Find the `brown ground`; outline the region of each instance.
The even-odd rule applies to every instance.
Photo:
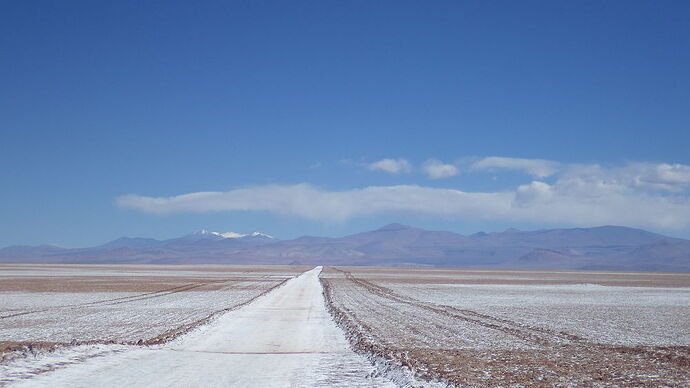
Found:
[[[514,284],[537,285],[574,284],[588,283],[609,286],[654,287],[690,287],[690,273],[627,272],[558,270],[511,270],[497,269],[493,270],[477,269],[427,268],[420,269],[414,268],[354,267],[336,267],[351,272],[370,281],[375,281],[423,284]]]
[[[95,292],[102,293],[97,300],[86,299],[82,302],[72,296],[63,303],[36,306],[28,309],[3,308],[0,300],[0,363],[21,355],[68,345],[99,343],[128,343],[155,344],[168,341],[207,321],[215,315],[240,307],[281,284],[287,279],[310,268],[293,266],[208,266],[110,265],[12,264],[0,264],[0,299],[4,293],[18,293],[28,295],[35,293],[78,293],[87,296]],[[179,300],[184,307],[180,311],[178,320],[160,320],[160,313],[170,314],[170,307],[160,310],[134,308],[145,301],[164,301],[168,307],[172,301]],[[114,321],[119,328],[96,320],[92,322],[81,318],[101,314],[109,314],[114,308],[132,312],[123,316],[126,322]],[[73,340],[62,341],[41,337],[52,328],[68,330],[74,324]],[[19,327],[32,327],[31,331],[21,338],[12,337],[8,332]],[[214,301],[206,305],[196,305],[191,308],[183,303],[188,298]],[[140,329],[148,324],[145,334],[142,340]],[[123,331],[124,325],[141,325]],[[122,292],[133,293],[122,297]]]
[[[398,364],[409,366],[423,378],[444,380],[460,386],[611,386],[690,386],[690,346],[681,342],[676,346],[617,346],[594,342],[581,336],[535,324],[526,324],[490,314],[420,301],[412,295],[403,295],[383,285],[396,282],[422,284],[569,284],[581,282],[610,285],[674,287],[690,285],[690,274],[597,273],[565,271],[509,271],[425,270],[352,268],[326,268],[322,274],[322,281],[329,308],[356,348],[371,355],[381,356]]]
[[[135,278],[120,276],[109,276],[105,277],[93,276],[66,277],[57,278],[35,277],[8,278],[0,279],[0,292],[48,292],[52,293],[67,292],[87,293],[92,292],[129,292],[156,293],[180,289],[186,291],[198,291],[220,289],[234,282],[247,282],[247,277],[234,277],[221,279],[215,278],[182,276],[178,277],[154,276],[140,276]],[[265,278],[252,281],[272,281],[271,279]]]
[[[287,274],[298,274],[312,268],[295,266],[208,266],[146,265],[94,265],[72,264],[0,264],[0,292],[157,292],[193,284],[206,284],[205,289],[213,289],[213,285],[235,281],[239,282],[262,277],[268,282],[270,275],[281,276]],[[75,271],[81,275],[74,276]]]

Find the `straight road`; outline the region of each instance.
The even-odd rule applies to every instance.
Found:
[[[318,279],[321,266],[304,273],[264,296],[237,310],[229,312],[210,323],[168,344],[155,347],[146,347],[89,359],[79,364],[71,365],[9,385],[21,387],[153,387],[315,387],[320,386],[339,387],[394,387],[386,378],[374,376],[374,369],[366,359],[351,350],[342,331],[336,326],[326,308],[321,285]]]

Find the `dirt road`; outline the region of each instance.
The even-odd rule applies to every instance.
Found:
[[[317,267],[289,281],[284,285],[240,309],[227,313],[216,320],[168,344],[154,347],[145,347],[88,359],[81,363],[67,366],[9,385],[14,386],[59,386],[82,387],[105,386],[169,387],[216,386],[269,387],[341,386],[345,387],[368,386],[393,386],[389,381],[379,377],[372,377],[374,369],[367,360],[351,351],[342,331],[336,326],[326,309],[318,276],[322,268]]]

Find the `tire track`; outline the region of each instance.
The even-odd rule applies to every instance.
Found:
[[[84,345],[133,345],[141,347],[153,345],[162,345],[188,333],[198,327],[209,323],[219,316],[247,305],[284,285],[291,278],[276,279],[269,288],[262,287],[263,282],[257,281],[252,282],[251,286],[246,288],[244,295],[245,299],[230,306],[214,311],[202,318],[169,330],[147,340],[143,339],[136,341],[91,340],[73,341],[68,343],[60,342],[45,343],[29,342],[17,342],[12,345],[0,350],[0,364],[24,357],[31,357],[36,358],[49,353],[72,347]],[[120,348],[94,352],[86,352],[82,355],[63,361],[45,364],[38,367],[19,372],[4,379],[0,369],[0,386],[22,379],[29,379],[72,365],[77,365],[87,360],[121,353],[128,350]],[[265,276],[260,279],[269,279],[269,276]],[[256,293],[257,289],[262,292]],[[175,351],[178,349],[169,349]]]
[[[215,311],[203,318],[167,331],[153,338],[147,339],[149,340],[135,343],[138,345],[154,345],[168,342],[192,330],[197,327],[207,323],[216,317],[227,312],[235,310],[253,302],[260,297],[265,295],[274,290],[284,285],[290,278],[286,278],[269,288],[264,290],[258,294],[244,301],[229,307]],[[259,282],[254,282],[255,286],[251,290],[260,289]],[[261,279],[267,279],[269,276],[262,276]]]
[[[213,284],[221,284],[238,280],[234,278],[232,279],[227,279],[215,280],[204,282],[191,283],[162,290],[115,298],[105,299],[97,301],[56,306],[42,309],[26,311],[0,316],[1,319],[11,318],[30,314],[83,307],[110,305],[120,304],[160,297],[186,291]],[[269,276],[262,276],[258,280],[265,280]]]
[[[266,275],[259,278],[252,278],[251,286],[246,289],[245,295],[250,294],[258,290],[263,290],[241,302],[232,305],[212,312],[204,317],[168,330],[154,337],[145,340],[131,341],[95,340],[74,340],[68,343],[55,342],[51,343],[29,342],[18,342],[4,352],[20,351],[26,347],[32,351],[51,350],[64,347],[84,345],[107,344],[136,345],[157,345],[169,342],[212,320],[218,316],[242,307],[250,303],[285,284],[291,278],[285,278],[281,280],[275,279],[275,284],[264,289],[263,282],[257,280],[271,280],[270,276]],[[140,297],[137,300],[148,299],[159,296],[167,295],[215,283],[229,282],[229,280],[219,280],[197,284],[180,286],[158,291],[141,294],[132,297]],[[35,313],[62,308],[73,308],[115,301],[123,298],[110,299],[82,304],[59,306],[59,308],[33,311],[26,313]],[[136,300],[127,300],[114,303],[122,303],[131,302]]]
[[[525,341],[544,346],[558,345],[566,343],[585,343],[585,339],[579,336],[562,331],[558,331],[546,328],[528,325],[502,318],[495,317],[470,310],[460,309],[451,306],[434,304],[421,301],[408,296],[401,295],[390,289],[356,277],[349,272],[337,268],[333,268],[343,274],[346,279],[372,293],[395,302],[402,303],[453,319],[459,320],[491,329],[500,331]]]
[[[347,271],[330,267],[330,271],[339,273],[343,277],[321,278],[328,307],[335,320],[346,332],[354,348],[368,355],[372,362],[390,367],[407,367],[423,378],[439,379],[463,386],[562,385],[563,381],[572,381],[572,386],[589,386],[604,382],[641,386],[687,386],[690,369],[690,346],[623,346],[602,344],[562,331],[520,323],[510,320],[455,307],[420,301],[356,276]],[[528,345],[525,349],[506,343],[494,343],[489,336],[481,335],[487,329],[509,335]],[[465,335],[475,338],[475,343],[462,342]],[[438,343],[439,336],[446,336],[446,343]],[[481,328],[476,332],[471,326]]]

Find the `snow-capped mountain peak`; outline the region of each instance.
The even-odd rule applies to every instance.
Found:
[[[246,236],[246,234],[244,234],[233,232],[223,232],[225,233],[214,232],[214,234],[220,237],[227,238],[240,238]]]
[[[253,237],[262,237],[272,239],[274,239],[274,237],[270,235],[259,232],[253,232],[248,235],[248,236]]]
[[[208,236],[215,235],[218,233],[214,232],[211,232],[206,229],[201,229],[190,234],[193,236]]]
[[[213,237],[218,237],[224,239],[232,239],[249,237],[254,238],[258,237],[263,238],[274,239],[274,237],[260,232],[254,232],[247,234],[240,233],[234,232],[218,232],[210,231],[206,229],[202,229],[191,234],[196,236]]]
[[[216,234],[224,238],[244,238],[248,237],[253,238],[258,238],[256,237],[263,238],[274,239],[274,237],[260,232],[253,232],[248,234],[244,234],[233,232],[226,232]]]

